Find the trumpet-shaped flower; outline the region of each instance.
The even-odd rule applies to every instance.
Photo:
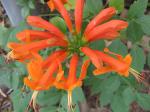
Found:
[[[82,52],[86,53],[84,54],[86,55],[90,58],[93,64],[96,65],[97,63],[98,62],[94,60],[100,60],[100,63],[102,63],[102,66],[98,67],[97,65],[96,67],[97,69],[93,71],[94,75],[99,75],[109,72],[116,72],[122,76],[127,77],[129,76],[129,72],[130,73],[139,81],[141,81],[143,78],[139,75],[141,74],[135,71],[135,70],[130,67],[131,66],[132,58],[130,54],[129,54],[124,58],[120,55],[112,52],[107,48],[106,47],[104,51],[107,53],[105,53],[97,50],[93,50],[87,47],[83,47],[82,49],[81,47]],[[94,55],[98,56],[93,60],[93,55]],[[113,57],[109,55],[110,54],[114,55],[116,57]],[[108,53],[109,53],[109,54],[105,54]]]
[[[27,65],[28,72],[29,74],[28,76],[24,78],[24,84],[30,88],[30,89],[34,90],[30,103],[30,107],[32,104],[34,109],[36,108],[36,98],[38,94],[39,91],[43,90],[47,90],[56,84],[61,78],[63,74],[62,68],[61,68],[60,64],[63,60],[64,62],[65,56],[66,58],[66,53],[64,52],[62,52],[65,53],[56,57],[58,58],[54,57],[56,53],[55,51],[52,55],[53,59],[53,61],[49,62],[50,61],[49,59],[43,60],[41,56],[40,55],[36,53],[31,53],[33,54],[33,58],[32,59]],[[43,63],[46,62],[46,64],[48,60],[49,64],[49,67],[47,68],[46,69]],[[57,72],[57,68],[58,69],[58,73],[56,77],[53,76],[54,73]],[[57,51],[58,54],[59,51]],[[60,52],[62,53],[61,51]]]
[[[53,11],[57,8],[56,7],[54,3],[54,0],[48,0],[47,5],[48,3],[48,5],[51,10],[52,11]],[[68,0],[61,0],[59,1],[63,3],[61,4],[66,4]]]
[[[61,89],[63,89],[67,91],[68,93],[68,105],[69,109],[72,109],[72,92],[74,88],[79,87],[82,85],[82,80],[86,77],[87,69],[89,65],[90,61],[88,60],[86,60],[83,64],[81,68],[81,72],[79,78],[77,78],[76,74],[78,63],[79,58],[77,54],[74,54],[71,59],[70,62],[70,66],[69,73],[66,79],[63,75],[63,77],[58,84],[57,82],[56,84],[56,88]],[[63,72],[61,71],[60,71],[61,73]]]
[[[45,48],[50,47],[57,46],[61,46],[63,47],[67,45],[67,42],[63,40],[59,40],[55,38],[49,38],[51,39],[47,39],[39,41],[38,41],[27,43],[20,43],[10,42],[8,45],[8,47],[12,49],[12,51],[8,54],[8,58],[15,59],[21,61],[25,61],[23,60],[30,59],[32,57],[31,52],[37,52]]]

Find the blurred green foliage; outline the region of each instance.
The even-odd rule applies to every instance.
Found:
[[[90,66],[88,72],[87,78],[85,80],[85,87],[90,87],[92,95],[99,95],[100,107],[110,105],[113,112],[129,112],[130,106],[133,102],[137,102],[139,106],[145,110],[150,110],[150,95],[140,91],[146,88],[137,82],[135,80],[132,76],[126,78],[119,76],[115,73],[110,73],[99,76],[93,76],[92,73],[93,68],[94,67]],[[146,15],[145,12],[148,4],[148,0],[136,0],[130,7],[127,14],[127,18],[123,18],[117,15],[117,18],[124,19],[128,21],[129,25],[127,29],[120,35],[119,39],[112,41],[108,47],[114,52],[120,54],[124,56],[129,53],[131,53],[133,60],[132,67],[140,72],[144,69],[145,64],[150,67],[150,51],[147,56],[143,49],[140,45],[142,39],[144,35],[150,36],[150,15]],[[26,88],[22,91],[23,83],[23,77],[27,75],[26,69],[24,65],[17,62],[11,62],[7,63],[5,59],[5,54],[0,54],[0,85],[5,85],[15,90],[11,96],[13,102],[14,112],[23,112],[27,106],[31,96],[32,91],[30,91]],[[51,90],[42,92],[38,97],[38,103],[41,107],[41,112],[67,112],[67,96],[66,92],[58,90],[52,88]],[[15,35],[19,32],[25,29],[29,28],[25,22],[23,22],[17,27],[11,28],[7,28],[1,25],[0,28],[0,48],[8,52],[9,50],[6,45],[10,41],[17,41]],[[104,8],[102,0],[87,0],[84,9],[84,22],[83,26],[86,26],[89,21],[90,20]],[[31,14],[31,10],[35,8],[35,0],[17,0],[17,4],[18,4],[22,7],[21,11],[23,16],[25,17]],[[73,101],[75,105],[75,112],[79,112],[79,105],[78,107],[79,102],[84,102],[86,99],[85,94],[82,88],[78,88],[73,91]],[[67,33],[67,29],[64,20],[60,17],[56,17],[50,18],[50,21],[59,28],[62,32]],[[118,11],[118,14],[122,13],[124,10],[124,0],[111,0],[107,5],[115,7]],[[104,41],[102,40],[91,43],[92,48],[100,50],[103,50],[106,46]],[[68,10],[72,10],[75,4],[74,0],[69,0],[73,7],[66,6]],[[124,41],[132,43],[132,47],[128,48]],[[43,51],[43,55],[48,55],[51,49]],[[41,0],[41,4],[45,2]]]

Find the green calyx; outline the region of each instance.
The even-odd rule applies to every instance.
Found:
[[[69,44],[67,49],[70,54],[77,53],[78,55],[82,55],[81,54],[80,48],[86,45],[87,43],[83,38],[81,34],[77,34],[79,35],[71,35],[69,39]]]

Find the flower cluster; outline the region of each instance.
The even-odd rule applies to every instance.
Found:
[[[29,75],[24,78],[24,83],[30,88],[34,91],[31,101],[35,109],[35,102],[38,91],[47,90],[52,87],[56,87],[58,89],[62,89],[68,91],[68,105],[69,109],[72,109],[72,100],[71,96],[74,88],[82,86],[82,81],[86,76],[88,67],[91,62],[96,68],[93,72],[94,75],[100,75],[109,72],[117,72],[120,76],[128,77],[130,72],[134,75],[137,80],[141,80],[142,78],[139,73],[130,67],[132,61],[132,57],[129,53],[125,58],[118,54],[111,52],[107,47],[102,51],[94,50],[90,48],[89,43],[98,40],[103,39],[108,40],[112,40],[116,39],[119,35],[119,31],[126,28],[128,25],[128,23],[122,20],[110,20],[112,16],[116,14],[115,8],[111,7],[107,8],[103,10],[95,17],[90,21],[84,31],[81,31],[82,27],[82,20],[84,4],[84,0],[76,0],[76,4],[74,13],[75,19],[75,24],[73,24],[69,14],[63,5],[68,2],[65,0],[49,0],[47,3],[52,12],[55,9],[60,13],[66,23],[67,27],[68,27],[69,33],[65,34],[62,32],[55,26],[51,23],[45,20],[40,17],[34,16],[29,16],[27,19],[27,23],[32,26],[38,28],[45,29],[43,31],[33,30],[25,30],[21,32],[16,35],[17,39],[21,42],[16,43],[14,42],[9,43],[8,47],[13,50],[8,54],[8,58],[14,59],[26,64]],[[46,48],[56,47],[57,45],[58,49],[50,54],[49,56],[44,59],[38,52]],[[70,60],[68,75],[64,75],[65,73],[62,67],[62,63],[67,63],[66,60]],[[81,72],[78,78],[77,76],[77,67],[82,63]],[[79,64],[79,60],[83,59],[84,56],[88,57],[88,59]]]

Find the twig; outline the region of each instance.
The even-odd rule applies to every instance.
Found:
[[[0,89],[0,94],[5,98],[8,96],[3,92],[1,88]]]

